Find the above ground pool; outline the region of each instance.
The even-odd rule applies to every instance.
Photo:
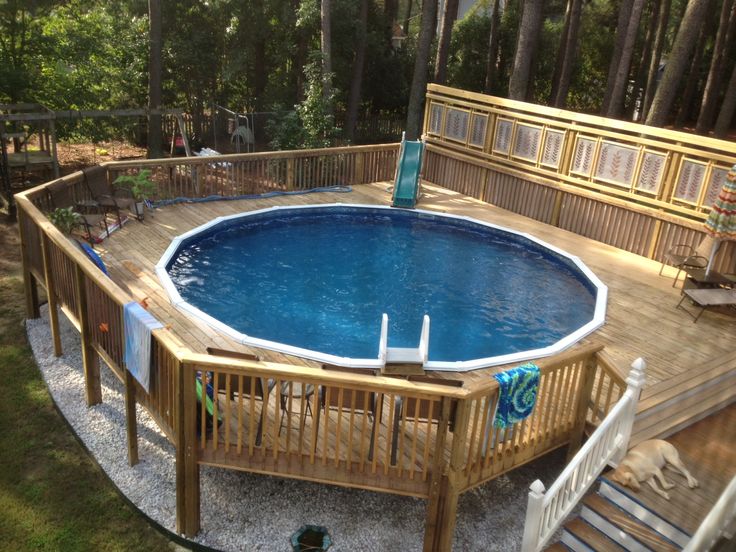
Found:
[[[280,207],[219,218],[174,239],[157,266],[158,274],[174,305],[244,343],[325,362],[357,367],[382,366],[381,343],[383,313],[387,315],[386,339],[388,348],[418,348],[424,315],[430,316],[426,369],[467,370],[549,355],[564,349],[604,323],[607,289],[580,260],[535,238],[469,218],[422,211],[358,205],[330,205],[324,206]]]

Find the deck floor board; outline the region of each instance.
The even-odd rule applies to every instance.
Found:
[[[675,308],[680,298],[680,291],[671,287],[674,269],[665,269],[664,276],[658,276],[659,263],[501,209],[439,187],[425,186],[418,208],[472,217],[536,236],[579,257],[610,288],[606,324],[584,341],[603,342],[609,358],[625,371],[635,358],[642,356],[647,362],[647,388],[663,390],[664,386],[657,386],[675,376],[688,373],[697,374],[698,368],[712,359],[732,353],[732,337],[736,329],[736,317],[727,313],[708,312],[695,325],[686,314]],[[372,184],[355,186],[350,194],[330,192],[246,200],[174,205],[158,209],[143,222],[131,221],[98,247],[115,280],[138,301],[145,300],[151,312],[167,325],[194,351],[203,352],[209,346],[257,352],[263,360],[299,365],[316,365],[311,361],[265,350],[254,351],[187,316],[171,305],[155,273],[154,267],[173,238],[216,217],[281,205],[343,203],[387,205],[390,201],[386,181]],[[471,386],[499,369],[489,368],[460,375]],[[643,398],[651,396],[645,387]]]

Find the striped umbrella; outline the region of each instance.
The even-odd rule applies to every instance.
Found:
[[[705,223],[706,230],[708,234],[715,238],[715,242],[711,252],[707,268],[706,273],[710,272],[711,266],[719,245],[722,240],[736,240],[736,165],[734,165],[727,174],[724,184],[718,196],[713,205],[709,216]]]

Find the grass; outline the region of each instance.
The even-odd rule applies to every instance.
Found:
[[[22,322],[25,316],[23,288],[16,226],[3,222],[0,217],[0,434],[2,438],[0,451],[0,549],[19,551],[32,550],[65,551],[164,550],[174,545],[151,526],[139,512],[127,504],[74,437],[56,409],[33,359]]]

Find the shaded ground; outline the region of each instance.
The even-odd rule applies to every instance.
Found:
[[[169,541],[151,527],[141,515],[124,501],[77,441],[55,408],[32,357],[23,325],[24,313],[23,287],[16,225],[9,225],[0,212],[0,434],[2,438],[0,455],[0,549],[20,551],[31,550],[91,551],[104,550],[162,550],[170,546]]]

